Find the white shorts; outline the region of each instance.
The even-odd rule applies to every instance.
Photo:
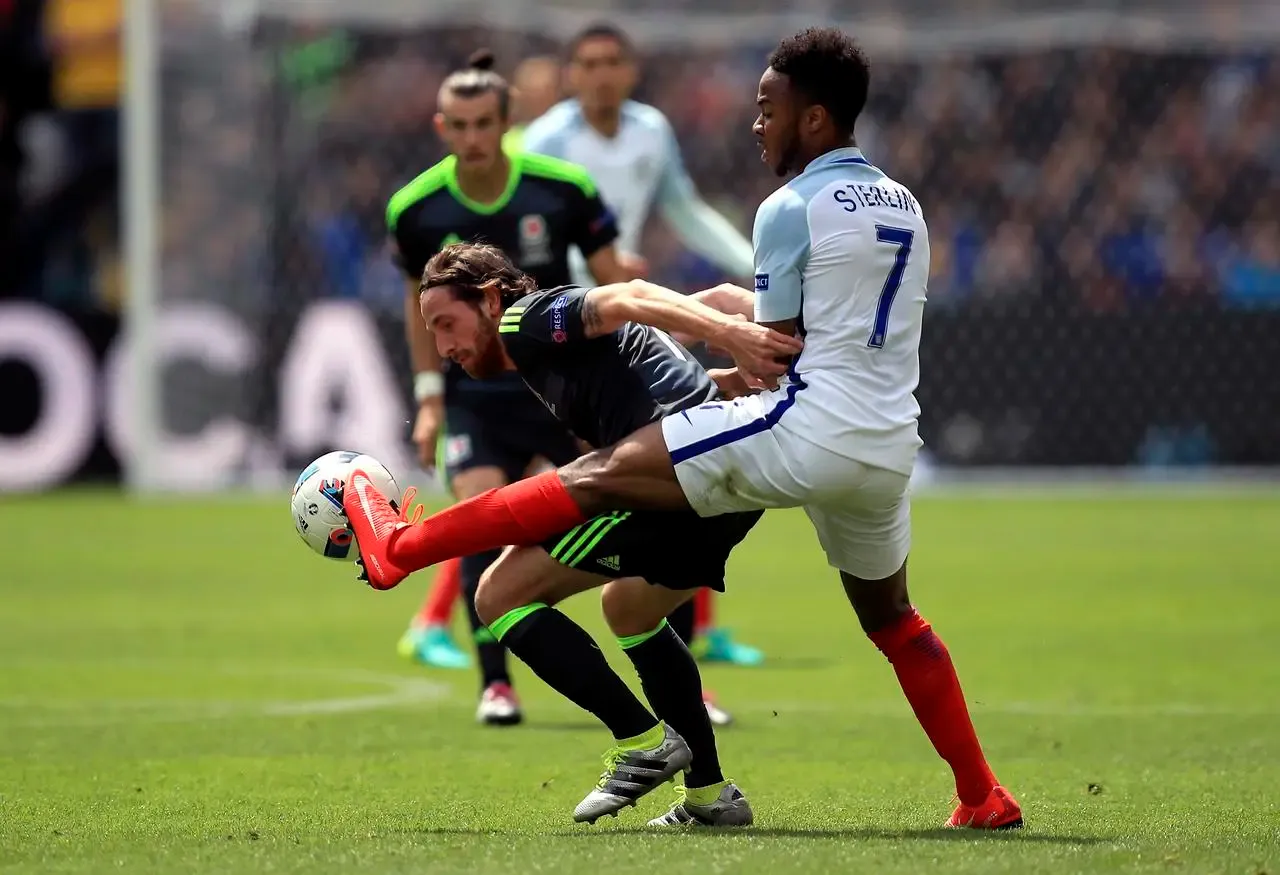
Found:
[[[830,565],[861,579],[878,580],[894,574],[906,560],[911,543],[909,475],[869,466],[832,452],[786,428],[780,421],[783,405],[769,408],[758,394],[729,401],[709,402],[662,419],[663,434],[680,484],[692,508],[702,517],[767,508],[805,507]]]

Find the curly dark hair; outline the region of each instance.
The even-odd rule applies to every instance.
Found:
[[[813,104],[823,106],[842,135],[852,134],[857,119],[867,102],[870,66],[865,54],[852,37],[835,27],[814,28],[806,29],[781,41],[768,58],[768,65],[778,73],[787,76],[791,86]]]
[[[483,287],[496,282],[499,287],[501,300],[504,308],[537,289],[534,279],[521,271],[500,248],[487,244],[462,242],[449,245],[437,252],[427,263],[419,287],[419,294],[433,288],[449,286],[458,299],[478,305],[484,298]]]

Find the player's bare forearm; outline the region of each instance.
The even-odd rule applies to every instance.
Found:
[[[735,319],[690,297],[643,280],[632,281],[603,286],[590,290],[583,301],[582,316],[585,331],[588,337],[608,335],[630,321],[649,326],[674,334],[714,343]]]
[[[411,365],[414,374],[426,372],[439,372],[442,367],[442,360],[438,352],[434,339],[421,314],[419,299],[419,284],[411,279],[406,281],[405,312],[406,338],[409,349]]]
[[[753,293],[746,289],[729,283],[725,283],[694,294],[690,297],[722,313],[747,319],[753,319],[755,302]]]
[[[781,334],[750,320],[721,313],[692,298],[642,280],[591,289],[583,298],[580,316],[585,336],[590,337],[611,333],[628,322],[649,326],[677,335],[686,335],[727,351],[743,371],[763,381],[785,373],[788,365],[779,361],[780,357],[793,355],[802,349],[804,343],[792,335]]]
[[[709,289],[694,293],[690,297],[720,312],[737,318],[752,319],[754,314],[754,297],[752,292],[733,284],[725,283]],[[673,338],[686,347],[690,347],[700,342],[700,339],[680,332],[671,332]],[[717,350],[711,349],[713,353],[719,354]]]

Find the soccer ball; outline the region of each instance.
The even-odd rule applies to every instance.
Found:
[[[339,560],[356,560],[360,555],[343,507],[344,487],[352,471],[359,469],[367,473],[373,483],[393,505],[398,506],[402,496],[401,489],[387,468],[370,456],[348,451],[336,451],[321,456],[303,470],[296,481],[291,498],[292,512],[297,533],[312,550],[327,558]]]

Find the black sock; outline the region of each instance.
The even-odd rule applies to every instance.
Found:
[[[667,620],[669,626],[683,642],[687,646],[691,646],[694,638],[695,615],[694,598],[690,598],[668,615]]]
[[[481,691],[495,683],[511,684],[506,649],[492,634],[475,612],[475,596],[481,577],[485,571],[501,555],[501,549],[463,557],[461,564],[462,592],[473,634],[481,677]]]
[[[539,606],[517,618],[515,610],[496,623],[502,642],[541,679],[562,695],[601,720],[617,739],[633,738],[652,730],[659,722],[608,664],[598,646],[584,630],[563,614],[545,606]],[[505,629],[508,618],[515,621]]]
[[[666,620],[653,633],[619,639],[619,643],[636,668],[646,696],[657,715],[684,738],[694,756],[685,778],[686,787],[703,787],[723,781],[713,728],[702,700],[702,683],[696,663],[687,647],[671,628]]]

